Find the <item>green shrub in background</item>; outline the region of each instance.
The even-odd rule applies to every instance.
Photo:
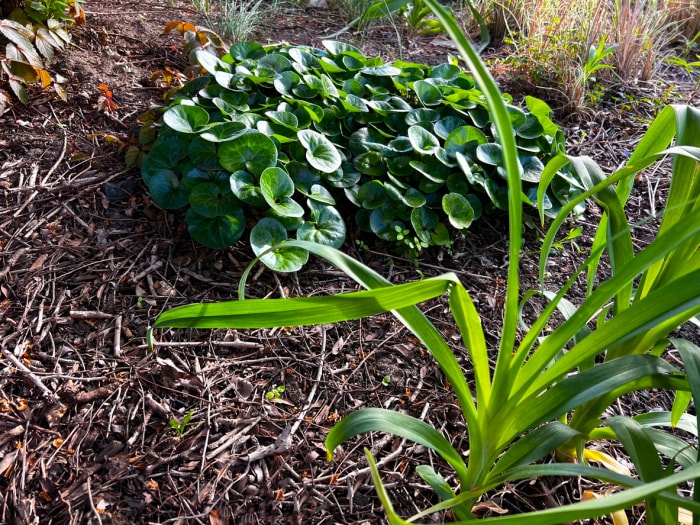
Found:
[[[66,29],[74,24],[84,23],[85,17],[79,0],[34,0],[14,9],[11,13],[0,13],[0,81],[7,82],[14,95],[24,104],[28,103],[28,86],[37,82],[43,89],[53,85],[57,94],[66,101],[65,91],[59,83],[54,83],[45,67],[47,62],[51,60],[56,52],[62,50],[70,41],[70,36]],[[10,102],[10,95],[0,88],[0,115]]]
[[[334,41],[324,41],[325,50],[299,46],[266,47],[248,42],[235,44],[221,59],[203,49],[193,50],[193,58],[205,71],[178,91],[163,117],[163,128],[142,166],[142,175],[156,204],[165,209],[187,208],[187,221],[191,237],[208,247],[223,248],[232,245],[245,233],[246,214],[257,221],[249,236],[256,255],[291,236],[339,248],[353,224],[343,221],[349,202],[355,207],[354,221],[359,228],[401,246],[413,254],[431,245],[449,245],[452,241],[450,230],[465,231],[476,218],[497,208],[506,210],[508,195],[502,152],[484,96],[474,81],[458,67],[456,58],[435,67],[399,61],[391,65],[364,56],[356,47]],[[534,203],[543,163],[564,150],[564,133],[549,119],[550,109],[542,100],[527,98],[527,111],[512,104],[510,96],[505,96],[508,116],[516,132],[519,165],[526,200]],[[565,168],[555,177],[541,205],[551,217],[581,190]],[[302,253],[280,251],[263,259],[266,264],[280,271],[297,271],[306,259]]]
[[[405,520],[396,514],[371,454],[367,453],[374,483],[392,525],[412,523],[432,513],[452,509],[460,524],[476,521],[472,506],[489,490],[524,479],[583,476],[619,486],[619,492],[555,508],[482,520],[512,524],[555,524],[596,517],[644,502],[647,524],[674,523],[700,517],[700,493],[696,485],[692,497],[682,497],[676,488],[700,477],[697,444],[697,416],[686,411],[691,400],[700,398],[700,347],[684,339],[667,339],[676,328],[700,315],[700,110],[685,106],[670,106],[661,111],[626,163],[607,178],[591,158],[558,155],[549,162],[540,180],[538,195],[543,197],[551,179],[566,165],[572,165],[586,191],[561,209],[542,247],[542,267],[560,225],[578,203],[592,197],[606,210],[591,253],[560,291],[527,291],[524,301],[540,294],[551,301],[529,328],[520,323],[519,267],[522,223],[521,172],[517,139],[507,107],[497,87],[448,12],[435,0],[425,0],[455,41],[487,98],[501,145],[509,188],[509,273],[499,349],[489,349],[476,307],[463,285],[451,274],[395,286],[361,263],[329,247],[298,241],[286,243],[323,256],[369,290],[336,296],[269,300],[243,300],[214,304],[192,304],[163,313],[153,327],[250,328],[331,323],[390,311],[420,339],[438,362],[459,403],[468,428],[468,451],[454,447],[444,435],[423,420],[389,410],[371,407],[348,414],[327,434],[326,445],[330,459],[338,446],[358,434],[374,431],[388,432],[413,441],[440,455],[459,480],[458,489],[451,486],[433,465],[419,465],[415,470],[443,501]],[[649,245],[635,254],[624,209],[635,175],[667,155],[674,155],[671,188],[659,232]],[[448,292],[449,306],[467,351],[473,379],[469,383],[451,348],[431,322],[413,305]],[[629,392],[655,388],[676,392],[673,410],[603,417],[604,411]],[[591,440],[618,441],[634,466],[635,473],[589,465],[588,460],[610,465],[615,461],[588,447]],[[574,282],[588,271],[589,293],[576,304],[564,299]],[[607,251],[613,274],[595,285],[599,257]],[[671,365],[663,356],[668,347],[675,350],[683,369]],[[681,428],[691,436],[688,440],[666,429]],[[242,299],[249,268],[242,278],[238,294]],[[563,322],[553,315],[558,309],[563,315]]]

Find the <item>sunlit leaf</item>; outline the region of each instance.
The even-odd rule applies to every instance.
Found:
[[[342,159],[334,144],[323,135],[317,132],[310,130],[300,130],[297,135],[301,144],[306,148],[306,159],[313,167],[324,173],[331,173],[336,171],[341,165]]]
[[[288,248],[280,247],[261,255],[272,247],[278,245],[288,239],[286,230],[277,220],[269,218],[263,218],[251,229],[250,240],[251,246],[256,256],[260,256],[260,260],[267,266],[277,271],[284,272],[294,272],[299,270],[305,264],[308,259],[308,252],[298,248]]]
[[[443,209],[448,216],[450,222],[455,228],[460,229],[468,228],[474,219],[474,211],[470,203],[464,196],[454,193],[449,193],[443,197],[442,204]]]
[[[308,221],[301,225],[297,231],[296,235],[297,239],[313,242],[330,246],[336,248],[340,248],[345,240],[346,231],[345,224],[341,215],[336,209],[330,206],[323,206],[313,219],[313,221]]]
[[[193,105],[184,105],[180,104],[170,108],[164,113],[163,118],[165,124],[174,130],[180,133],[196,133],[209,122],[209,114],[204,108]]]
[[[224,168],[231,172],[235,172],[239,170],[245,170],[255,175],[260,175],[267,167],[274,167],[277,161],[277,149],[272,140],[262,133],[258,132],[251,132],[238,136],[233,140],[222,143],[218,151],[219,161]]]

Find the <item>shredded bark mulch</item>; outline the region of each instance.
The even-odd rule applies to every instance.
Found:
[[[192,302],[234,299],[241,274],[253,256],[245,245],[215,252],[197,245],[188,237],[182,214],[160,211],[149,199],[137,168],[125,168],[124,149],[138,133],[141,115],[161,100],[168,87],[153,72],[185,68],[179,35],[162,35],[167,20],[197,21],[198,14],[186,1],[169,7],[164,0],[114,1],[86,1],[87,25],[74,29],[74,45],[54,61],[50,71],[66,78],[67,103],[49,93],[34,93],[27,108],[18,103],[0,118],[0,523],[87,523],[382,523],[385,518],[369,479],[363,448],[372,449],[398,510],[408,516],[436,502],[430,490],[414,472],[415,466],[430,461],[454,482],[440,460],[415,444],[383,434],[354,439],[329,464],[322,442],[336,420],[362,406],[380,406],[409,412],[441,430],[466,454],[468,442],[459,408],[439,369],[415,339],[389,315],[331,326],[245,331],[168,331],[159,334],[156,352],[149,351],[144,340],[146,329],[163,310]],[[477,300],[491,342],[497,342],[507,263],[505,217],[485,219],[448,252],[428,252],[417,265],[378,246],[352,253],[396,283],[454,270]],[[643,131],[649,115],[626,113],[612,99],[606,107],[567,122],[572,152],[593,154],[608,168],[619,164]],[[299,275],[277,275],[261,268],[247,286],[249,297],[281,297],[341,293],[358,287],[328,264],[313,259]],[[342,28],[342,19],[334,9],[294,8],[278,20],[267,21],[258,37],[264,42],[318,43],[319,36]],[[483,516],[575,501],[582,489],[575,481],[555,486],[541,482],[505,487],[483,502]],[[377,25],[356,40],[367,52],[407,60],[437,60],[452,51],[432,44],[433,39],[402,34],[399,49],[396,28]],[[629,208],[634,217],[647,218],[662,205],[667,183],[664,168],[640,178]],[[453,345],[466,370],[468,363],[444,299],[424,305],[425,312]],[[525,231],[524,287],[535,286],[540,232],[535,226]],[[562,277],[575,268],[579,255],[575,245],[568,245],[554,256]],[[593,205],[582,222],[586,230],[575,242],[583,249],[590,244],[599,212]],[[676,82],[679,100],[693,91],[691,81]],[[638,230],[641,244],[654,233],[653,221]],[[666,407],[668,399],[660,396],[640,402]],[[102,83],[112,92],[113,108],[105,105]]]

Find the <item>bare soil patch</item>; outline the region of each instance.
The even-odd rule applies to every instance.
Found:
[[[164,0],[86,1],[87,25],[74,30],[74,45],[54,62],[51,70],[67,78],[68,103],[48,94],[35,93],[28,108],[17,104],[0,119],[0,523],[380,523],[385,519],[368,477],[362,449],[368,446],[381,461],[383,476],[399,509],[408,515],[433,503],[431,492],[414,472],[416,464],[441,461],[414,444],[380,434],[355,440],[331,463],[325,462],[324,436],[337,419],[364,405],[409,411],[444,432],[466,453],[468,443],[459,409],[439,370],[417,341],[388,315],[331,326],[274,330],[197,332],[181,330],[164,333],[154,354],[144,344],[145,329],[165,309],[194,301],[231,300],[252,253],[244,245],[217,252],[197,245],[188,237],[182,216],[157,209],[150,201],[137,169],[127,169],[117,140],[127,142],[138,134],[140,114],[160,101],[165,88],[152,80],[153,71],[185,67],[178,36],[161,34],[167,20],[196,20],[197,13],[184,2],[169,8]],[[449,252],[427,252],[417,266],[378,245],[353,253],[396,283],[454,270],[475,297],[490,335],[496,342],[507,260],[504,217],[484,219]],[[622,163],[621,152],[631,151],[654,107],[623,110],[612,99],[605,108],[567,122],[573,152],[592,154],[608,167]],[[313,261],[298,275],[278,275],[261,270],[249,284],[249,297],[272,297],[340,293],[357,286],[325,263]],[[298,8],[266,24],[258,39],[317,45],[319,37],[343,26],[333,9]],[[450,50],[434,45],[431,38],[400,34],[401,52],[394,27],[377,26],[357,39],[367,53],[426,62],[441,60]],[[541,504],[556,505],[578,497],[581,488],[572,481],[554,490],[540,482],[529,487],[509,487],[491,496],[494,504],[510,511],[525,511]],[[661,204],[667,183],[663,169],[639,180],[629,211],[644,219]],[[424,308],[469,368],[444,302],[435,301]],[[524,287],[535,285],[539,229],[525,231],[528,256],[524,262]],[[554,284],[574,269],[579,253],[571,246],[556,253]],[[117,109],[99,110],[99,83],[111,89]],[[588,246],[599,211],[591,207],[579,245]],[[168,423],[190,414],[182,436]],[[680,101],[693,91],[681,81],[677,90]],[[639,229],[641,242],[653,232],[653,222]],[[668,402],[660,396],[641,401],[648,407]],[[265,399],[277,386],[285,386],[278,399]]]

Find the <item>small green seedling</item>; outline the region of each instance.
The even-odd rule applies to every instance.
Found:
[[[391,376],[389,375],[385,375],[382,380],[382,385],[386,387],[387,386],[390,384],[391,380]]]
[[[174,418],[171,418],[169,421],[170,426],[176,431],[179,437],[182,437],[184,433],[187,426],[191,420],[194,413],[194,409],[190,409],[184,416],[181,422]]]
[[[560,241],[553,243],[552,248],[554,250],[564,250],[564,243],[569,243],[575,248],[577,252],[581,252],[579,245],[574,240],[579,237],[582,233],[582,227],[577,227],[571,229],[565,237]]]
[[[280,398],[285,389],[284,385],[273,385],[273,387],[270,391],[266,392],[265,397],[267,400],[271,400],[278,399]]]

